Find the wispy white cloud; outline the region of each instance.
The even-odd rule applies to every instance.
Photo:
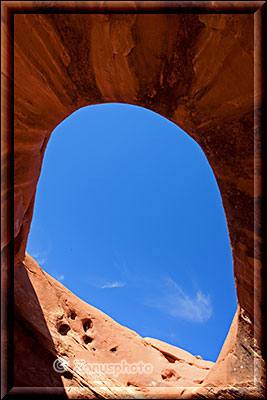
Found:
[[[61,276],[57,276],[57,280],[62,282],[64,279],[64,275],[59,275]]]
[[[169,278],[165,280],[162,296],[151,298],[147,300],[145,304],[152,307],[157,308],[164,312],[165,312],[174,317],[181,318],[192,322],[203,323],[210,319],[212,315],[213,311],[210,296],[205,294],[201,290],[197,290],[194,294],[187,294],[176,282]]]
[[[41,252],[41,253],[37,251],[32,253],[31,254],[31,255],[34,259],[39,265],[44,265],[46,261],[46,254],[45,252]]]
[[[108,282],[105,284],[101,286],[101,289],[113,288],[124,287],[125,285],[125,283],[124,282],[116,281],[114,282]]]

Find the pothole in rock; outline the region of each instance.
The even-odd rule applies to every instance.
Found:
[[[68,331],[71,329],[69,325],[64,323],[60,325],[59,324],[58,329],[57,327],[59,333],[64,336],[67,335]]]
[[[90,329],[91,329],[93,325],[92,320],[88,318],[89,319],[85,319],[82,321],[83,325],[84,332],[85,332]]]
[[[73,320],[75,320],[76,316],[77,316],[75,312],[73,310],[70,315],[70,318]]]
[[[86,345],[92,342],[93,340],[93,338],[89,336],[85,335],[83,336],[83,340]]]

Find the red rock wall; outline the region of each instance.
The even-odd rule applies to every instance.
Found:
[[[111,369],[104,375],[107,394],[111,395],[114,390],[114,386],[121,389],[125,395],[135,389],[146,398],[150,395],[154,388],[158,388],[161,399],[167,393],[178,396],[182,391],[184,387],[199,388],[213,366],[213,362],[198,359],[186,351],[166,344],[160,341],[142,337],[135,332],[119,324],[99,310],[79,299],[65,287],[43,271],[31,257],[27,255],[24,262],[15,268],[15,386],[42,387],[54,386],[75,392],[80,395],[88,395],[91,389],[100,395],[104,394],[100,375],[87,374],[81,363],[74,364],[83,360],[89,365],[94,363],[122,363],[124,359],[128,365],[142,363],[149,366],[149,374],[137,368],[137,373],[133,374],[126,369],[116,376]],[[69,363],[70,368],[67,373],[58,373],[53,368],[53,363],[56,357],[61,357]],[[87,388],[80,385],[83,381],[87,382]]]
[[[261,192],[260,126],[254,118],[260,96],[260,82],[254,79],[254,63],[260,50],[254,47],[253,39],[255,23],[260,21],[260,10],[255,14],[82,14],[54,14],[58,2],[46,2],[46,7],[51,6],[51,14],[14,14],[14,91],[12,99],[12,67],[7,61],[3,63],[2,92],[6,101],[3,106],[3,134],[2,181],[3,217],[1,247],[4,257],[8,255],[10,244],[14,245],[15,265],[20,265],[23,259],[32,216],[36,186],[40,173],[44,152],[51,133],[58,124],[75,110],[87,105],[106,102],[119,102],[139,105],[157,112],[177,124],[196,140],[203,149],[214,172],[221,194],[227,220],[233,257],[235,279],[240,315],[250,322],[251,337],[255,337],[259,347],[261,335],[261,230],[259,209]],[[9,228],[10,214],[8,206],[13,193],[12,181],[6,179],[12,160],[10,142],[12,135],[12,119],[10,113],[14,101],[14,232]],[[5,51],[12,53],[8,1],[3,6],[3,42]],[[14,2],[12,6],[25,11],[34,3],[35,7],[42,7],[42,2]],[[83,2],[83,7],[99,7],[102,12],[111,2]],[[133,10],[138,9],[138,4],[134,2],[123,2]],[[69,7],[80,8],[80,2],[68,2]],[[254,2],[255,9],[264,2]],[[193,8],[195,2],[187,2]],[[7,56],[3,51],[4,61]]]

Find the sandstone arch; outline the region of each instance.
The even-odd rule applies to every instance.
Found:
[[[3,217],[1,247],[3,251],[3,266],[13,243],[15,254],[15,267],[23,261],[33,208],[35,191],[47,142],[53,129],[72,112],[83,106],[106,102],[123,102],[149,108],[176,123],[197,141],[204,151],[214,172],[220,189],[228,225],[233,257],[235,279],[239,308],[218,363],[208,380],[222,384],[234,384],[240,382],[252,382],[256,375],[259,382],[261,373],[261,231],[259,207],[261,195],[260,178],[261,174],[259,122],[256,118],[260,109],[259,101],[261,96],[260,79],[254,79],[254,72],[260,63],[259,52],[260,35],[261,7],[264,2],[247,2],[246,12],[217,14],[202,13],[194,14],[138,14],[138,8],[146,7],[140,2],[124,2],[123,14],[102,14],[109,7],[117,7],[106,2],[69,2],[67,11],[79,14],[64,13],[58,14],[58,2],[49,2],[51,13],[39,14],[44,2],[3,2],[3,17],[4,47],[12,55],[12,19],[14,16],[14,92],[12,92],[12,70],[8,64],[3,64],[2,87],[7,109],[12,112],[11,104],[14,99],[14,227],[9,229],[8,209],[12,196],[12,181],[3,178],[2,197]],[[4,118],[3,142],[6,146],[3,155],[3,176],[8,178],[8,169],[12,162],[10,143],[12,136],[12,113],[9,118]],[[232,373],[235,364],[241,360],[250,368]],[[100,13],[93,14],[79,13],[79,8],[96,8]],[[228,2],[224,7],[237,11],[237,6]],[[214,7],[220,12],[220,2],[212,2]],[[258,38],[255,48],[253,39],[254,29]],[[187,2],[186,7],[195,7],[194,2]],[[245,345],[242,341],[245,337],[249,340]],[[169,2],[161,2],[166,8]],[[221,368],[224,372],[217,375]],[[177,2],[173,7],[180,7]]]

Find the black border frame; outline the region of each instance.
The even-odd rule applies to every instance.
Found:
[[[1,214],[5,213],[9,216],[8,235],[11,239],[14,235],[14,114],[14,15],[19,14],[91,14],[128,13],[133,14],[138,13],[151,14],[177,14],[253,14],[261,8],[261,26],[266,22],[266,1],[260,1],[170,1],[138,1],[134,2],[116,1],[106,1],[104,6],[90,2],[76,1],[74,8],[69,1],[55,1],[51,2],[41,1],[1,1],[1,18],[7,23],[8,30],[4,39],[8,55],[6,60],[1,56],[1,67],[6,61],[6,66],[9,73],[7,93],[2,97],[1,107],[7,106],[6,124],[7,128],[7,135],[1,130],[1,141],[5,142],[10,155],[8,159],[9,170],[5,177],[1,172],[1,181],[11,188],[11,196],[8,200],[6,210],[1,206]],[[66,398],[66,394],[52,392],[50,388],[41,388],[38,394],[35,388],[26,388],[19,393],[20,388],[14,388],[14,367],[13,363],[14,357],[13,343],[14,337],[13,333],[14,329],[14,243],[12,239],[2,251],[1,267],[7,267],[7,271],[1,274],[1,298],[2,302],[1,313],[2,317],[1,326],[1,339],[7,339],[7,347],[3,348],[3,344],[1,341],[2,357],[1,363],[2,367],[1,379],[2,387],[1,397],[10,397],[17,398],[25,394],[30,398],[46,398],[51,395],[57,398]],[[261,113],[257,117],[263,130],[263,113],[265,102],[262,94]],[[266,41],[262,26],[260,27],[262,40],[261,51],[263,51],[263,45]],[[263,69],[258,72],[263,87]],[[263,355],[265,360],[266,352],[266,347],[263,341]],[[262,69],[265,62],[264,55],[262,53]],[[8,357],[3,361],[3,352]],[[4,44],[2,38],[1,49]],[[1,230],[3,235],[6,233]]]

